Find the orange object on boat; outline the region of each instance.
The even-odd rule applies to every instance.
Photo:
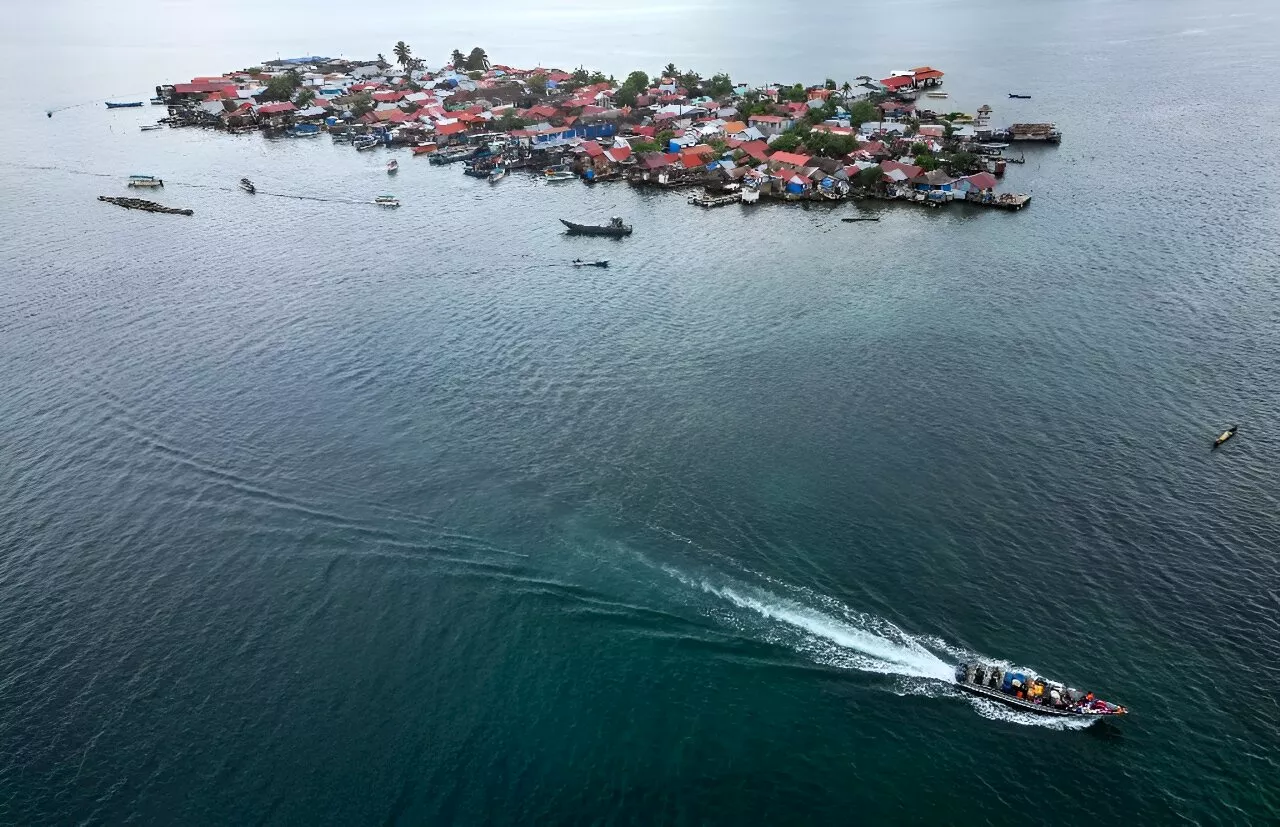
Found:
[[[436,143],[427,143],[411,147],[411,150],[414,155],[419,155],[431,153],[436,151],[437,147]]]

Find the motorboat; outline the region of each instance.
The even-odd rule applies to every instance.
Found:
[[[631,225],[625,225],[620,217],[612,217],[608,225],[585,225],[560,219],[561,223],[566,225],[568,235],[584,235],[618,237],[629,236],[633,229]]]
[[[1238,429],[1238,425],[1233,425],[1217,437],[1212,445],[1212,449],[1216,449],[1232,437],[1234,436]]]
[[[400,202],[394,195],[379,195],[374,199],[374,203],[380,206],[387,207],[400,207]]]
[[[471,158],[475,151],[467,147],[459,147],[440,150],[430,155],[429,162],[434,165],[444,165],[453,163]]]
[[[584,267],[588,266],[595,267],[607,267],[609,262],[605,260],[587,261],[576,259],[571,263],[577,267]]]
[[[437,145],[434,143],[425,143],[410,147],[412,154],[415,156],[432,153],[437,150]]]
[[[399,168],[399,165],[397,160],[393,158],[388,161],[386,165],[386,170],[388,174],[393,174],[397,172]]]
[[[379,146],[382,142],[375,136],[369,135],[365,135],[354,138],[352,143],[357,151],[371,150]]]
[[[143,101],[138,101],[136,102],[106,102],[105,104],[108,109],[133,108],[143,107]]]
[[[158,124],[145,124],[140,126],[140,131],[154,131],[158,130],[163,129],[163,124],[156,123]]]
[[[546,181],[553,183],[574,180],[578,177],[576,174],[564,166],[547,168],[542,175]]]
[[[1096,698],[1092,692],[1085,692],[1022,671],[1008,670],[999,665],[972,662],[959,664],[955,671],[955,684],[965,692],[1025,711],[1048,716],[1081,718],[1114,717],[1128,714],[1128,710],[1123,706]]]
[[[1013,93],[1008,93],[1008,97],[1012,99],[1031,99],[1030,95],[1017,94]]]
[[[241,178],[239,184],[240,188],[244,191],[250,194],[256,194],[256,188],[252,181],[246,178]]]
[[[132,188],[158,188],[164,186],[163,180],[154,176],[148,175],[131,175],[128,180],[127,185]]]
[[[505,166],[500,165],[495,167],[489,172],[488,179],[491,184],[498,182],[507,175],[507,170]]]

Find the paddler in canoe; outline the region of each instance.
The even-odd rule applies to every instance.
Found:
[[[1211,450],[1217,448],[1233,436],[1235,435],[1238,427],[1237,425],[1233,425],[1217,437],[1214,442]]]

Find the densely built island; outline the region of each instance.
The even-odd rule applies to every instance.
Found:
[[[875,197],[938,207],[956,201],[1009,209],[1025,207],[1030,196],[996,192],[1006,164],[1021,162],[1002,153],[1013,141],[1059,142],[1061,135],[1052,124],[1015,124],[1004,129],[993,128],[989,105],[972,114],[947,111],[942,71],[924,65],[876,80],[865,75],[844,83],[741,85],[724,73],[707,78],[669,64],[653,77],[636,70],[622,80],[584,69],[518,68],[490,63],[483,49],[453,53],[450,63],[430,71],[403,41],[393,48],[394,59],[348,60],[313,56],[271,61],[242,70],[159,87],[152,103],[168,106],[168,126],[264,131],[268,136],[306,138],[327,134],[360,150],[405,146],[439,164],[463,161],[465,173],[495,181],[513,169],[530,169],[552,181],[627,181],[636,186],[705,188],[690,201],[707,207],[769,198],[794,201]]]

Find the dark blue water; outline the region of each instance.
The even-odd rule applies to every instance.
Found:
[[[21,56],[60,36],[54,54],[68,55],[108,24],[127,30],[93,81],[53,66],[47,88],[12,87],[5,136],[21,145],[0,163],[0,491],[0,821],[8,823],[1025,823],[1263,823],[1280,819],[1280,588],[1277,454],[1280,449],[1277,103],[1242,79],[1280,57],[1274,11],[1156,3],[922,4],[909,8],[924,55],[885,46],[895,20],[863,6],[831,13],[867,25],[866,56],[794,47],[743,55],[780,12],[748,5],[640,10],[625,18],[559,6],[498,60],[597,64],[618,74],[675,60],[759,80],[868,74],[927,62],[944,67],[956,107],[996,106],[996,121],[1055,119],[1068,136],[1059,148],[1031,148],[1006,185],[1035,195],[1021,214],[868,206],[880,223],[841,224],[858,207],[695,210],[677,196],[511,178],[494,187],[406,156],[390,181],[381,155],[307,141],[135,129],[152,111],[42,110],[295,50],[371,50],[402,37],[448,54],[450,37],[353,22],[349,47],[330,29],[253,35],[246,56],[219,22],[183,49],[158,36],[190,21],[193,8],[151,9],[114,22],[25,10],[28,37],[3,40]],[[968,701],[945,685],[952,663],[979,653],[1092,687],[1135,710],[1122,724],[1062,728]],[[163,202],[195,209],[193,218],[137,214],[95,202],[136,171],[164,176]],[[624,242],[563,237],[556,218],[592,219],[623,214],[638,230]],[[569,35],[576,21],[619,27],[622,52]],[[1240,436],[1211,454],[1212,435],[1236,422]],[[405,206],[384,212],[364,202],[387,190]],[[610,258],[607,271],[568,267],[578,256]],[[242,175],[259,183],[255,198],[233,189]]]

